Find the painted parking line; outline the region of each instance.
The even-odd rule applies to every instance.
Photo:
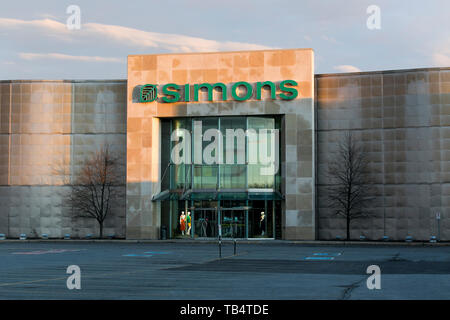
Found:
[[[80,249],[52,249],[50,250],[44,250],[34,251],[22,252],[13,252],[10,254],[21,255],[32,255],[51,254],[69,252],[77,252],[82,250]]]
[[[321,257],[317,256],[313,256],[315,257],[306,257],[303,259],[308,260],[334,260],[334,257],[327,257],[319,256]]]
[[[170,252],[160,252],[152,251],[143,252],[146,254],[170,254]]]
[[[122,256],[131,257],[152,257],[152,255],[144,254],[126,254]]]
[[[141,254],[134,254],[136,253],[130,254],[126,254],[122,256],[131,257],[151,257],[155,254],[168,254],[171,252],[164,252],[152,251],[148,251]]]
[[[312,256],[305,257],[304,259],[307,260],[334,260],[336,256],[337,257],[341,255],[341,253],[337,252],[332,253],[322,252],[315,252],[317,253],[312,253]]]

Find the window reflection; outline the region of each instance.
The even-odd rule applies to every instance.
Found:
[[[248,196],[249,190],[256,192],[271,192],[271,190],[281,190],[281,170],[277,170],[275,174],[269,175],[260,174],[267,165],[258,163],[261,152],[265,151],[268,158],[273,157],[272,151],[275,137],[271,136],[273,129],[280,129],[281,118],[266,116],[251,116],[247,117],[233,117],[173,118],[161,120],[161,190],[178,191],[161,206],[162,216],[162,224],[169,226],[169,236],[173,238],[180,237],[218,237],[218,223],[222,225],[223,237],[248,238],[272,238],[278,236],[275,230],[281,230],[281,201],[270,198],[266,200],[255,200]],[[190,150],[185,150],[178,155],[182,158],[187,155],[191,157],[187,163],[177,164],[171,158],[171,152],[176,144],[182,142],[183,136],[177,141],[171,141],[171,133],[177,129],[184,129],[188,134]],[[211,164],[206,161],[203,152],[214,140],[213,136],[208,142],[203,139],[208,129],[218,129],[223,137],[216,144],[217,148],[208,148],[209,157],[218,158],[223,162]],[[268,131],[266,136],[259,136],[259,142],[250,135],[238,135],[247,130],[259,133],[261,129]],[[195,121],[201,121],[202,127],[198,137],[194,132]],[[190,190],[192,192],[190,197],[184,200],[180,197]],[[227,140],[227,130],[235,135]]]

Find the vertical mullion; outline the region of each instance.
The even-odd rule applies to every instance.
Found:
[[[246,134],[245,143],[245,177],[246,181],[245,182],[245,189],[248,190],[248,176],[249,172],[248,156],[248,137]],[[245,131],[249,130],[248,129],[248,117],[245,117]]]
[[[249,201],[250,200],[246,199],[246,207],[247,207],[245,211],[245,226],[246,224],[245,235],[245,236],[247,240],[249,236],[248,235],[248,210],[249,212],[248,207]]]
[[[276,212],[275,207],[276,201],[274,200],[272,200],[272,233],[273,231],[272,236],[272,238],[276,239],[275,238],[275,229],[276,231],[275,225],[276,219],[275,221],[275,216]]]
[[[218,153],[219,163],[216,163],[217,167],[217,178],[216,191],[218,188],[219,190],[221,185],[220,182],[220,176],[221,168],[220,161],[220,157],[222,154],[222,144],[223,136],[222,139],[219,139],[218,144],[219,145],[218,149]],[[218,117],[218,124],[219,138],[221,135],[221,117]]]

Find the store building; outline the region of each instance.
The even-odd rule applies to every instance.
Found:
[[[96,231],[94,221],[75,218],[64,200],[67,178],[77,173],[83,158],[106,142],[122,158],[123,186],[110,218],[106,220],[105,233],[127,239],[158,239],[164,226],[168,238],[209,238],[218,236],[220,225],[222,237],[299,240],[332,239],[345,236],[345,220],[337,217],[324,205],[328,181],[323,177],[341,136],[349,130],[360,140],[370,159],[369,167],[376,198],[372,209],[373,217],[352,222],[353,238],[363,235],[368,239],[378,240],[385,236],[402,241],[408,235],[421,241],[439,233],[442,240],[450,239],[449,171],[447,167],[449,149],[450,68],[438,68],[318,75],[314,75],[314,55],[311,49],[290,50],[144,55],[128,56],[128,80],[0,81],[0,232],[15,238],[22,232],[36,238],[45,233],[52,237],[62,237],[66,232],[77,238]],[[438,231],[436,215],[439,211],[441,217]]]
[[[193,54],[141,55],[128,57],[127,196],[127,236],[139,238],[157,238],[160,224],[170,226],[169,235],[174,236],[179,228],[181,211],[192,213],[191,235],[213,237],[218,236],[218,225],[222,224],[223,236],[282,238],[281,231],[284,226],[285,238],[315,239],[313,148],[314,130],[313,53],[312,49],[294,50]],[[246,139],[244,150],[245,161],[240,164],[217,164],[195,159],[210,142],[205,139],[205,132],[211,128],[219,129],[223,135],[226,129],[279,129],[279,170],[270,176],[260,175],[260,163],[249,164],[250,138]],[[170,139],[173,128],[184,128],[191,132],[196,121],[202,123],[203,146],[195,142],[192,134],[192,160],[190,164],[175,165],[170,157],[174,142]],[[139,95],[142,84],[159,84],[158,99],[152,102],[141,102]],[[164,84],[180,84],[180,96],[177,102],[166,102],[160,97]],[[289,86],[297,91],[296,96],[280,98],[282,82],[295,79],[296,85]],[[224,84],[213,88],[196,88],[194,84]],[[238,145],[237,140],[232,151],[236,156]],[[263,88],[256,83],[272,82]],[[227,146],[225,142],[221,147],[226,154]],[[261,212],[265,213],[261,224]],[[282,173],[289,169],[289,175]]]

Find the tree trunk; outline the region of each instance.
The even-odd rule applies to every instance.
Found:
[[[99,222],[100,234],[99,236],[101,240],[103,237],[103,222]]]
[[[349,242],[350,238],[350,220],[349,216],[345,217],[347,218],[347,239]]]

